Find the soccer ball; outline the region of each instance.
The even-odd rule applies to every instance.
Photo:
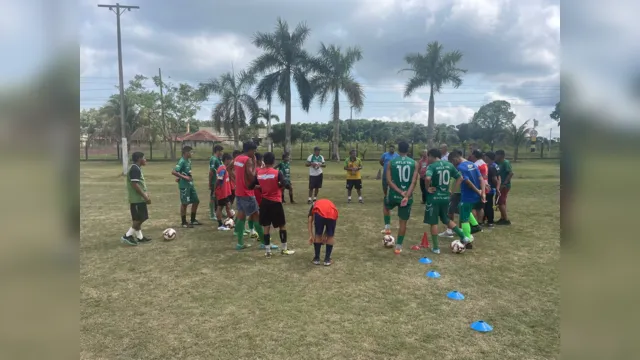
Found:
[[[394,246],[395,242],[395,238],[391,235],[385,235],[383,238],[383,246],[389,248]]]
[[[228,228],[234,228],[235,224],[234,220],[231,218],[227,218],[224,222],[223,224]]]
[[[451,251],[458,254],[463,253],[466,249],[465,245],[459,240],[455,240],[451,243],[450,248],[451,246]]]
[[[228,217],[232,219],[234,218],[236,213],[235,212],[233,209],[231,209],[229,215],[228,213]]]
[[[176,239],[177,234],[175,230],[172,228],[168,228],[163,231],[163,236],[164,240],[169,241]]]
[[[250,234],[250,238],[254,239],[258,239],[259,237],[258,233],[256,231],[252,231]]]

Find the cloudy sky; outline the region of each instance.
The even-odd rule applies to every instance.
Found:
[[[428,93],[426,89],[405,100],[402,95],[406,75],[396,73],[404,66],[403,56],[408,53],[424,51],[428,42],[437,40],[444,44],[446,50],[458,49],[465,54],[460,65],[469,71],[459,89],[446,88],[436,96],[436,123],[458,124],[467,121],[480,106],[492,100],[501,99],[511,102],[517,115],[516,124],[533,117],[540,121],[540,134],[546,136],[551,128],[556,137],[560,130],[548,116],[560,96],[560,0],[308,0],[160,1],[128,0],[125,5],[139,5],[140,9],[127,12],[122,16],[122,34],[125,81],[137,74],[154,76],[161,67],[165,81],[199,83],[231,70],[232,64],[237,71],[245,67],[261,52],[250,43],[255,32],[272,31],[279,15],[293,27],[304,20],[313,31],[305,46],[309,52],[316,53],[321,42],[346,46],[360,45],[365,57],[355,66],[354,73],[364,86],[366,97],[364,111],[353,117],[426,123]],[[83,108],[100,106],[115,89],[118,79],[115,14],[96,5],[108,1],[82,0],[80,14],[81,104]],[[294,101],[293,122],[328,122],[331,108],[314,105],[309,113],[303,113]],[[212,98],[204,104],[198,119],[208,119],[216,99]],[[349,105],[343,100],[341,118],[349,118]],[[285,108],[275,103],[274,111],[283,117]]]

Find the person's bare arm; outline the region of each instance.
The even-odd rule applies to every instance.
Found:
[[[479,194],[480,194],[480,189],[477,188],[469,179],[465,179],[464,181],[466,185],[472,189],[475,192]]]
[[[255,180],[255,174],[254,170],[255,164],[252,158],[248,159],[245,165],[245,184],[249,185],[250,184]]]
[[[172,170],[171,174],[186,181],[191,181],[191,178],[188,176],[181,174],[174,169],[175,170]]]
[[[147,193],[144,192],[140,186],[138,182],[131,182],[132,186],[137,193],[141,196],[142,196],[146,203],[150,205],[151,201]]]
[[[325,168],[326,166],[324,159],[324,157],[322,157],[322,163],[320,165],[321,168]]]
[[[414,190],[418,180],[419,176],[418,169],[414,169],[414,174],[411,185],[410,186],[405,196],[405,198],[409,198]]]
[[[404,196],[404,192],[395,184],[393,183],[390,169],[391,165],[391,162],[388,162],[386,168],[386,173],[385,175],[388,187],[400,194]]]

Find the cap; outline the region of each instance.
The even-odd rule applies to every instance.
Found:
[[[320,147],[316,146],[316,148],[315,146],[313,150],[315,151],[319,151],[322,149]]]

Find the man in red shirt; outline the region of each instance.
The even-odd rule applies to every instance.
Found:
[[[218,167],[216,176],[217,180],[215,186],[215,199],[217,200],[216,213],[217,220],[219,225],[218,230],[227,231],[231,229],[223,225],[222,209],[225,208],[227,214],[232,214],[230,206],[231,202],[231,184],[227,167],[232,162],[232,156],[226,152],[222,157],[223,164]]]
[[[257,146],[252,141],[248,141],[243,144],[243,153],[237,156],[234,160],[234,168],[236,188],[235,192],[237,207],[235,234],[238,240],[236,247],[237,251],[250,247],[250,244],[245,244],[243,240],[245,224],[247,221],[250,229],[255,229],[258,234],[259,241],[263,242],[263,229],[259,226],[255,226],[255,222],[259,221],[259,210],[255,195],[254,190],[249,188],[255,180],[256,174],[255,163],[256,165],[255,154]]]
[[[484,155],[481,151],[476,149],[471,154],[468,158],[468,160],[474,163],[478,168],[481,174],[482,180],[485,184],[485,193],[488,194],[490,190],[490,186],[488,184],[488,166],[483,159]],[[476,204],[476,207],[472,209],[473,214],[476,220],[480,218],[482,224],[484,217],[484,203],[480,202],[481,203]],[[475,227],[474,232],[477,232],[481,230],[479,226]]]
[[[326,243],[326,250],[324,262],[324,266],[330,266],[333,262],[331,256],[334,243],[334,237],[338,216],[338,211],[333,202],[327,199],[319,199],[312,203],[308,216],[309,244],[314,244],[314,257],[312,261],[315,265],[320,265],[320,254],[322,245]]]
[[[275,155],[270,152],[266,152],[263,158],[265,165],[257,170],[257,182],[261,190],[262,196],[262,200],[260,206],[259,217],[260,225],[264,227],[264,246],[266,250],[265,257],[270,258],[271,256],[270,229],[272,225],[275,228],[279,228],[279,234],[282,246],[281,254],[286,255],[291,255],[296,252],[287,248],[287,237],[286,222],[284,210],[282,203],[282,189],[286,183],[284,174],[274,168],[275,160]]]

